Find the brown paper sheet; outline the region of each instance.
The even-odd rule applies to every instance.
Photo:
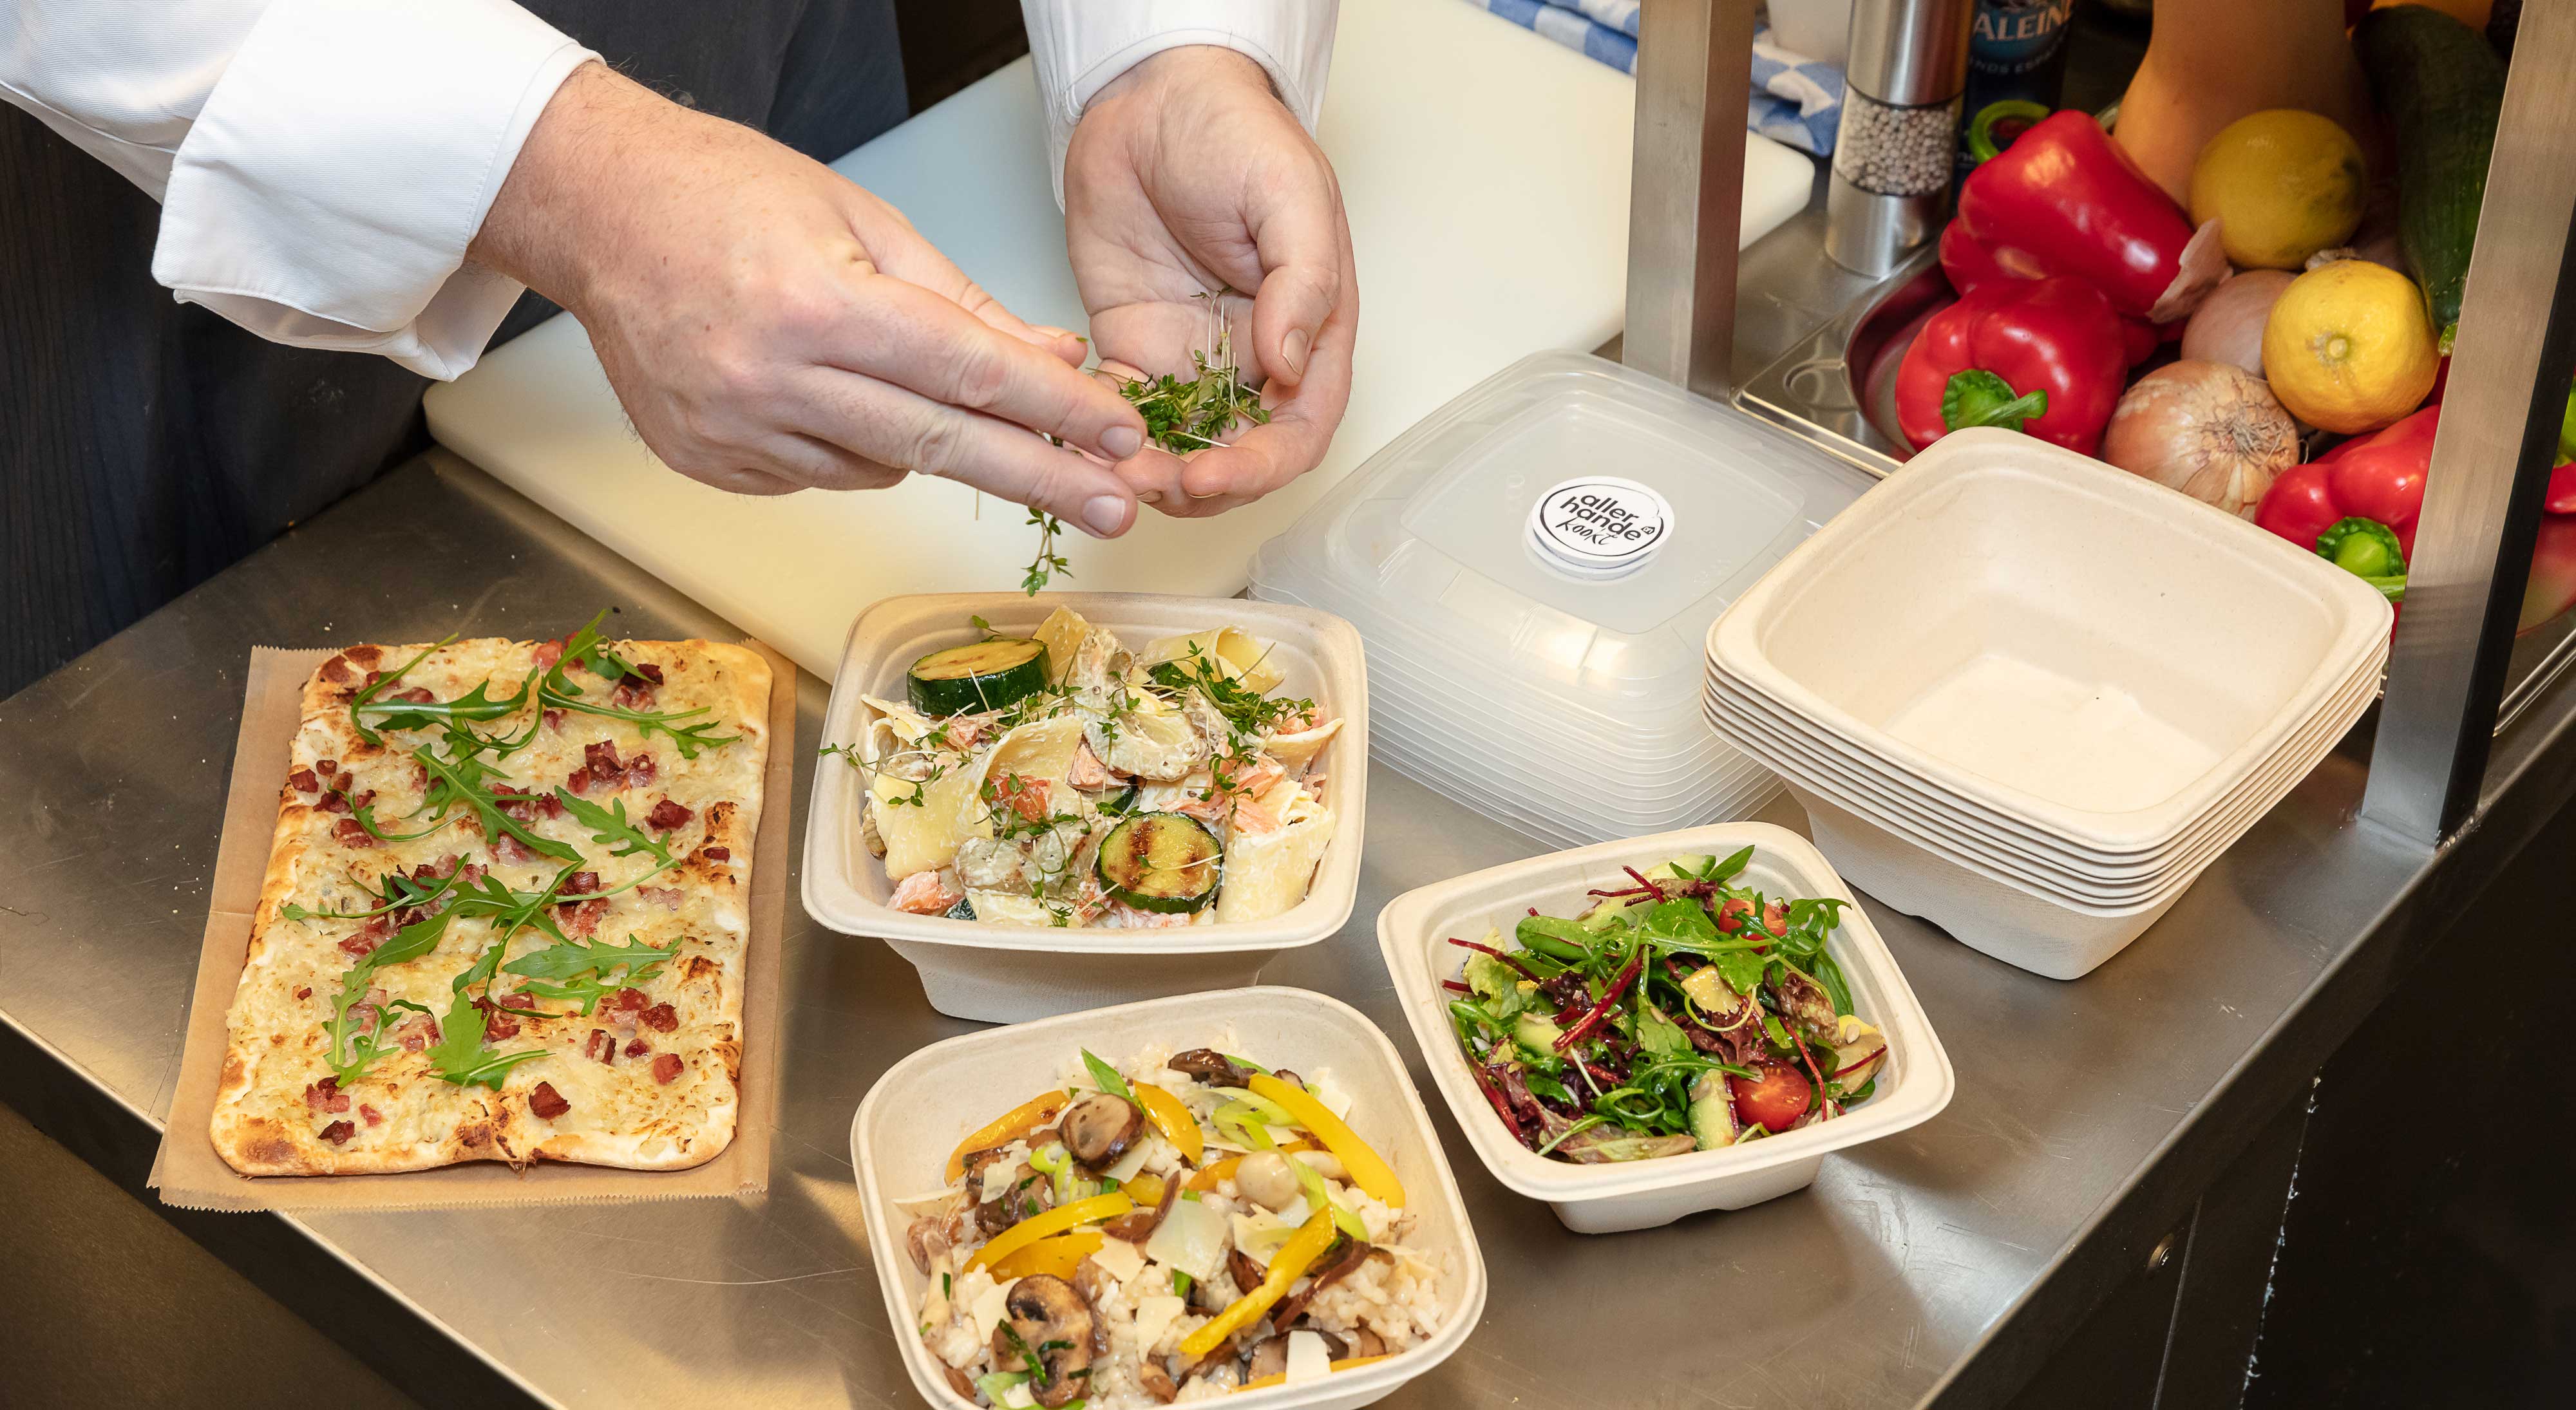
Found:
[[[226,1016],[247,954],[250,926],[271,851],[277,806],[305,680],[331,650],[253,649],[188,1030],[165,1133],[147,1183],[174,1207],[225,1211],[391,1210],[438,1207],[513,1206],[759,1194],[767,1189],[772,1135],[777,1123],[782,960],[796,720],[796,666],[764,643],[749,641],[774,670],[762,813],[755,832],[739,1104],[734,1140],[717,1158],[690,1170],[657,1172],[544,1162],[519,1172],[494,1161],[391,1175],[245,1177],[221,1160],[208,1134],[226,1040]]]

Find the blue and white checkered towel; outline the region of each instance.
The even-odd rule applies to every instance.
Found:
[[[1774,46],[1767,26],[1755,33],[1747,126],[1765,137],[1819,156],[1832,153],[1845,88],[1841,68]],[[1471,3],[1627,73],[1634,74],[1640,0],[1466,0]]]

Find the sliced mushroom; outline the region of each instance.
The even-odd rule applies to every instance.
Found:
[[[987,1237],[996,1235],[1022,1220],[1052,1207],[1054,1196],[1053,1182],[1024,1161],[1007,1189],[999,1196],[980,1205],[977,1210],[978,1223]]]
[[[1175,1176],[1165,1180],[1163,1193],[1156,1207],[1150,1212],[1134,1211],[1102,1224],[1103,1234],[1140,1245],[1147,1241],[1168,1215],[1185,1182]]]
[[[1084,1394],[1093,1357],[1094,1320],[1089,1306],[1072,1284],[1051,1274],[1035,1274],[1018,1280],[1005,1300],[1005,1321],[996,1327],[991,1349],[996,1366],[1006,1370],[1025,1369],[1031,1356],[1037,1357],[1039,1370],[1027,1384],[1042,1407],[1060,1407]]]
[[[1115,1164],[1143,1137],[1145,1125],[1143,1114],[1135,1102],[1104,1093],[1087,1097],[1065,1111],[1060,1127],[1061,1140],[1074,1159],[1087,1169],[1096,1172]]]
[[[1138,1367],[1138,1379],[1142,1388],[1161,1402],[1168,1404],[1177,1398],[1180,1389],[1160,1362],[1149,1357]]]
[[[1165,1065],[1172,1070],[1181,1072],[1204,1084],[1218,1086],[1243,1087],[1248,1085],[1249,1074],[1216,1050],[1202,1048],[1184,1051],[1168,1058]]]
[[[1283,1335],[1269,1338],[1259,1343],[1253,1350],[1245,1371],[1246,1381],[1256,1381],[1269,1376],[1284,1376],[1287,1365],[1287,1338]]]
[[[1220,1312],[1246,1289],[1238,1289],[1231,1295],[1217,1286],[1215,1278],[1194,1279],[1186,1298],[1187,1306],[1193,1310],[1207,1312]]]
[[[1387,1345],[1382,1337],[1372,1330],[1363,1327],[1354,1331],[1350,1347],[1351,1355],[1362,1358],[1382,1356],[1387,1353]]]
[[[1227,1271],[1235,1282],[1241,1295],[1248,1295],[1263,1284],[1266,1278],[1266,1270],[1252,1260],[1241,1249],[1229,1249],[1227,1259]]]
[[[942,1363],[941,1369],[952,1390],[960,1396],[970,1401],[977,1400],[978,1393],[973,1381],[959,1368]]]
[[[1304,1288],[1281,1300],[1271,1318],[1274,1327],[1284,1329],[1292,1325],[1302,1316],[1314,1298],[1330,1285],[1353,1272],[1373,1256],[1388,1257],[1368,1244],[1345,1238],[1337,1247],[1327,1250],[1326,1261]]]
[[[1085,1257],[1076,1268],[1073,1283],[1078,1293],[1089,1303],[1096,1305],[1115,1287],[1115,1280],[1094,1258]]]
[[[933,1258],[946,1249],[946,1239],[938,1233],[939,1221],[935,1216],[924,1216],[914,1220],[907,1234],[907,1250],[916,1270],[926,1275]]]
[[[1274,1071],[1272,1075],[1279,1080],[1302,1090],[1307,1088],[1307,1084],[1296,1074],[1291,1070],[1282,1068]]]
[[[1302,1186],[1287,1157],[1272,1151],[1260,1151],[1242,1156],[1233,1175],[1237,1188],[1242,1195],[1274,1213],[1284,1209],[1300,1196]]]

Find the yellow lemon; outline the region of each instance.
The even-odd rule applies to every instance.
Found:
[[[2219,219],[2223,246],[2231,263],[2246,268],[2301,269],[2312,254],[2346,242],[2360,225],[2367,196],[2367,171],[2360,149],[2349,134],[2327,117],[2293,108],[2255,112],[2228,125],[2206,143],[2195,161],[2189,191],[2190,216],[2195,225]]]
[[[2386,427],[2417,408],[2432,389],[2440,360],[2421,292],[2411,279],[2384,266],[2360,260],[2340,260],[2296,277],[2275,303],[2265,325],[2262,347],[2264,372],[2276,397],[2290,412],[2312,425],[2344,435]]]

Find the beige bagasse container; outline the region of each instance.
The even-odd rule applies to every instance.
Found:
[[[996,925],[895,911],[888,903],[894,886],[864,844],[859,811],[866,793],[860,774],[836,757],[817,760],[801,878],[805,907],[820,923],[845,934],[880,937],[918,970],[932,1007],[957,1018],[1017,1022],[1128,1001],[1252,983],[1277,953],[1323,941],[1347,922],[1357,893],[1367,794],[1368,700],[1361,640],[1347,621],[1312,609],[1246,600],[1118,593],[910,595],[878,602],[854,620],[827,711],[823,743],[849,746],[859,738],[874,714],[860,697],[902,700],[906,668],[924,653],[977,640],[976,615],[1003,634],[1027,635],[1061,605],[1137,647],[1152,639],[1231,624],[1272,645],[1270,660],[1282,670],[1281,695],[1314,700],[1319,718],[1343,717],[1343,730],[1320,758],[1337,827],[1304,901],[1272,920],[1158,930],[1064,929]]]
[[[1120,1065],[1150,1043],[1180,1051],[1208,1046],[1308,1074],[1328,1067],[1335,1086],[1353,1098],[1348,1124],[1392,1166],[1415,1222],[1404,1242],[1443,1262],[1444,1320],[1431,1338],[1404,1353],[1303,1383],[1235,1393],[1221,1400],[1248,1410],[1351,1410],[1382,1398],[1452,1355],[1478,1325],[1487,1295],[1487,1271],[1461,1195],[1432,1123],[1396,1049],[1366,1016],[1328,996],[1289,987],[1257,987],[1175,997],[1074,1014],[955,1038],[924,1048],[885,1072],[854,1115],[850,1139],[869,1241],[889,1320],[916,1390],[932,1406],[961,1410],[974,1404],[950,1390],[935,1359],[911,1329],[927,1281],[904,1254],[909,1219],[896,1202],[939,1189],[948,1156],[967,1134],[1026,1097],[1056,1084],[1084,1049]]]
[[[1629,885],[1623,866],[1644,869],[1687,855],[1727,856],[1749,844],[1756,850],[1738,881],[1776,897],[1853,897],[1832,868],[1808,840],[1770,824],[1738,821],[1589,846],[1488,869],[1403,894],[1380,913],[1378,936],[1398,997],[1436,1083],[1468,1141],[1498,1181],[1520,1194],[1547,1202],[1567,1228],[1587,1234],[1657,1227],[1701,1210],[1743,1208],[1808,1186],[1830,1153],[1907,1130],[1939,1114],[1956,1090],[1952,1066],[1924,1011],[1877,931],[1857,902],[1846,906],[1829,947],[1851,987],[1859,1017],[1884,1031],[1890,1051],[1876,1094],[1841,1118],[1730,1148],[1622,1163],[1583,1165],[1541,1157],[1514,1140],[1480,1092],[1454,1034],[1441,981],[1458,978],[1471,951],[1447,943],[1452,937],[1481,942],[1490,926],[1508,935],[1532,906],[1545,915],[1574,916],[1592,904],[1591,889]]]
[[[2392,607],[2363,581],[2239,518],[2102,463],[2018,434],[1978,428],[1946,436],[1784,558],[1709,629],[1704,709],[1719,734],[1778,774],[1809,814],[1816,843],[1850,882],[1997,959],[2055,979],[2080,979],[2146,931],[2217,857],[2305,776],[2370,705],[2388,649]]]

